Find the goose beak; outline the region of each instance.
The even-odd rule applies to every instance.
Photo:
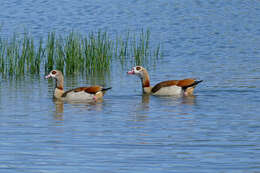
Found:
[[[130,70],[132,71],[128,71],[127,74],[135,74],[134,70]]]
[[[45,76],[45,79],[47,79],[51,77],[50,73],[49,75]]]

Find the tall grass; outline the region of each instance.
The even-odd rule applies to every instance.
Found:
[[[33,38],[24,33],[23,39],[19,38],[16,34],[14,34],[11,40],[4,39],[0,38],[0,72],[2,76],[14,76],[23,75],[26,73],[38,74],[40,73],[41,63],[42,58],[43,60],[44,50],[42,44],[43,44],[41,39],[38,44],[38,48],[36,48],[34,42]]]
[[[156,46],[151,46],[150,42],[150,36],[151,34],[149,30],[144,31],[143,29],[140,34],[136,36],[136,33],[130,34],[132,33],[128,32],[127,33],[124,39],[120,36],[116,38],[116,46],[115,51],[116,51],[115,55],[117,55],[115,57],[120,60],[121,65],[129,66],[130,65],[145,65],[149,64],[149,65],[153,64],[153,65],[157,63],[158,58],[162,57],[161,49],[161,45],[159,44]]]
[[[84,73],[93,74],[99,72],[103,73],[110,70],[113,62],[120,62],[121,66],[123,67],[131,65],[143,65],[151,63],[156,63],[157,59],[161,56],[161,52],[160,45],[152,47],[150,41],[150,30],[144,31],[142,30],[139,35],[129,33],[128,31],[124,37],[118,36],[113,40],[109,37],[108,33],[99,31],[95,33],[92,32],[85,36],[79,33],[72,31],[66,36],[58,35],[54,32],[49,33],[45,43],[41,37],[36,42],[30,34],[26,33],[20,37],[18,35],[14,34],[11,39],[4,39],[0,37],[0,72],[1,76],[20,76],[28,73],[33,74],[39,74],[42,70],[46,73],[53,69],[59,69],[67,74]]]

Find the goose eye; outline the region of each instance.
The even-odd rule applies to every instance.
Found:
[[[141,67],[137,66],[139,67],[136,67],[136,71],[137,69],[138,71],[141,70]]]
[[[55,71],[50,72],[54,75],[58,72]]]

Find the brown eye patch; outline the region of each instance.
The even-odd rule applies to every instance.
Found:
[[[138,70],[141,70],[141,68],[142,67],[138,66],[137,65],[136,70],[140,71]]]
[[[54,75],[58,72],[55,71],[50,72]]]

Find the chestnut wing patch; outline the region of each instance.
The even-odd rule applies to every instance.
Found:
[[[178,84],[178,80],[171,80],[167,81],[164,81],[157,84],[152,88],[152,92],[154,93],[161,89],[161,88],[166,87],[173,86]]]
[[[66,97],[67,94],[71,92],[79,92],[83,91],[90,94],[95,94],[100,91],[101,91],[102,88],[99,86],[92,86],[90,87],[81,87],[69,90],[64,93],[63,93],[62,97]]]
[[[184,89],[186,89],[186,88],[191,86],[195,83],[195,79],[189,78],[188,79],[178,80],[174,80],[164,81],[157,84],[152,88],[152,92],[154,93],[161,89],[162,88],[164,87],[175,86],[173,85],[181,87]]]
[[[179,80],[177,84],[177,86],[184,88],[191,86],[193,86],[191,85],[195,83],[195,79],[189,78],[187,79]]]
[[[103,87],[97,86],[92,86],[90,87],[85,87],[84,91],[90,94],[95,94],[103,89],[101,88]]]

